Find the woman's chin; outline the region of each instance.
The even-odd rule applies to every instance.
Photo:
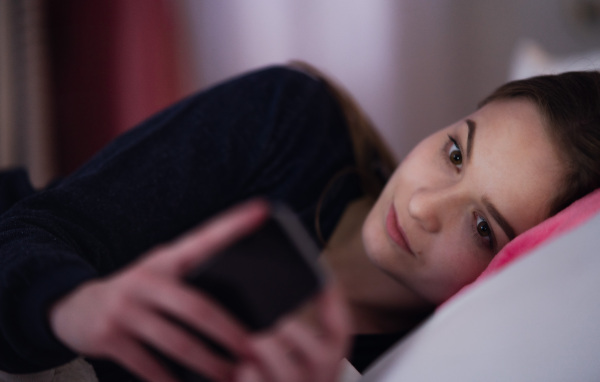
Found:
[[[381,260],[382,254],[386,252],[387,241],[383,229],[383,225],[376,224],[377,220],[374,215],[374,211],[371,211],[366,220],[362,228],[362,239],[367,258],[372,262],[376,264]]]

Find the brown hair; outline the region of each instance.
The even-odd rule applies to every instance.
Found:
[[[304,62],[298,61],[290,62],[290,67],[300,70],[321,81],[325,84],[328,90],[336,100],[346,120],[352,143],[356,162],[356,168],[351,170],[357,172],[360,178],[362,188],[366,194],[375,198],[379,195],[389,177],[396,167],[397,162],[392,152],[383,140],[366,114],[354,99],[343,87],[314,67]]]
[[[315,228],[320,243],[325,247],[327,243],[322,234],[320,222],[320,214],[324,198],[331,187],[338,179],[349,173],[358,173],[363,192],[374,199],[378,197],[392,173],[397,166],[397,162],[392,152],[383,140],[366,114],[348,92],[340,85],[311,65],[301,61],[292,61],[288,66],[294,69],[299,70],[322,82],[338,104],[346,122],[353,148],[356,166],[342,169],[329,181],[322,193],[317,204],[315,216]]]
[[[360,178],[362,188],[367,195],[377,198],[391,174],[395,169],[398,163],[391,150],[385,143],[369,118],[350,94],[343,87],[311,65],[301,61],[292,61],[289,66],[299,70],[323,82],[338,103],[346,121],[352,142],[356,166],[352,171],[356,171]]]
[[[596,71],[587,72],[568,72],[556,75],[545,75],[510,82],[500,87],[478,104],[480,107],[497,100],[522,98],[533,102],[545,119],[547,130],[566,166],[566,175],[550,205],[550,216],[555,214],[579,198],[600,187],[600,73]]]

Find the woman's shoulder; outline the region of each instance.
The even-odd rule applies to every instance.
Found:
[[[18,168],[12,169],[0,170],[0,215],[18,201],[35,193],[35,191],[30,181],[27,173],[24,169]]]

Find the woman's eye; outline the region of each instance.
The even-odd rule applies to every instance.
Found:
[[[491,234],[491,229],[486,221],[480,217],[478,217],[477,220],[477,231],[480,236],[485,237],[489,237]]]
[[[487,247],[493,252],[495,248],[495,240],[493,231],[491,227],[487,221],[483,217],[476,215],[475,227],[474,231],[474,235],[478,242]]]
[[[459,168],[462,167],[462,153],[460,148],[455,140],[451,138],[452,145],[450,147],[448,151],[448,154],[450,162]]]

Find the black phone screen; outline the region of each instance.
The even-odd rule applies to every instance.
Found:
[[[315,243],[292,212],[283,205],[273,206],[270,218],[255,232],[233,244],[204,263],[187,278],[188,282],[211,296],[247,326],[248,330],[259,331],[270,326],[283,314],[292,310],[319,290],[324,282],[324,273],[317,263],[319,251]]]

